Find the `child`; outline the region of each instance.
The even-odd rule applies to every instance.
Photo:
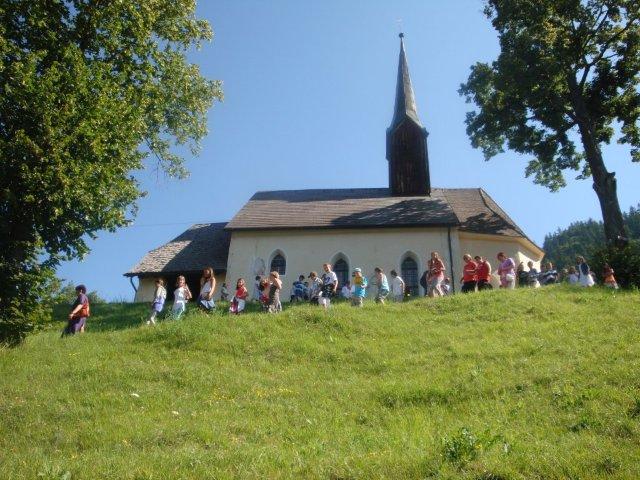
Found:
[[[332,271],[331,265],[326,262],[323,266],[324,272],[322,276],[322,281],[321,294],[319,297],[319,304],[323,306],[325,309],[329,308],[331,302],[331,298],[336,294],[338,286],[338,279],[336,273]]]
[[[172,310],[172,315],[178,320],[186,310],[186,302],[192,298],[192,295],[188,286],[186,283],[186,279],[183,275],[178,276],[176,285],[177,287],[174,293],[174,302]]]
[[[351,300],[352,306],[358,307],[362,307],[364,298],[366,294],[367,283],[367,279],[362,275],[362,270],[359,268],[355,268],[353,274],[353,294]]]
[[[352,293],[351,284],[348,280],[343,286],[341,290],[341,297],[345,299],[349,299],[352,297]]]
[[[604,266],[603,272],[604,284],[605,286],[613,289],[617,289],[619,288],[616,280],[614,276],[614,271],[607,262]]]
[[[577,285],[579,282],[579,276],[575,267],[571,266],[568,270],[568,274],[567,279],[569,284],[572,285]]]
[[[228,299],[228,288],[226,284],[226,283],[223,282],[220,293],[220,299],[223,301],[227,301]]]
[[[387,278],[383,271],[379,266],[374,269],[375,273],[375,282],[377,286],[377,293],[375,299],[376,303],[384,304],[385,300],[389,293],[389,286]]]
[[[237,282],[236,287],[236,291],[231,303],[230,310],[229,308],[230,313],[237,314],[241,313],[245,308],[246,300],[248,296],[248,292],[245,286],[245,282],[243,278],[239,278]]]
[[[268,303],[268,313],[274,313],[281,312],[282,308],[281,303],[279,298],[279,294],[282,287],[282,283],[279,277],[279,273],[276,271],[272,271],[269,276]]]
[[[258,299],[261,305],[263,311],[265,312],[269,310],[269,298],[268,294],[270,285],[267,279],[260,280],[258,289],[259,295]]]
[[[62,336],[69,335],[73,335],[77,333],[84,333],[84,331],[86,320],[90,315],[90,307],[88,298],[86,294],[86,288],[83,284],[76,286],[75,290],[78,296],[72,306],[72,309],[68,316],[68,324],[63,331]]]
[[[154,299],[151,305],[151,313],[149,318],[147,321],[147,325],[153,324],[153,325],[157,324],[155,320],[157,315],[162,312],[166,298],[167,294],[166,290],[164,286],[164,281],[161,279],[156,279],[155,283],[156,287],[154,294]]]
[[[451,294],[451,281],[449,277],[445,277],[443,284],[441,286],[444,297]]]

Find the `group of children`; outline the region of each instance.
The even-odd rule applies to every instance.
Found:
[[[525,271],[522,262],[517,268],[513,259],[500,252],[497,256],[499,263],[497,271],[501,288],[515,288],[516,284],[534,287],[563,281],[588,287],[595,285],[594,276],[584,258],[580,256],[576,259],[577,265],[559,274],[548,261],[540,273],[534,267],[533,262],[529,262],[529,271]],[[342,286],[342,297],[350,300],[353,306],[362,307],[369,287],[376,286],[374,297],[377,303],[384,303],[389,294],[394,301],[402,301],[405,294],[406,282],[392,269],[390,283],[381,267],[377,267],[370,283],[364,275],[361,268],[354,268],[351,281]],[[293,285],[291,302],[308,301],[328,309],[332,299],[338,295],[338,278],[330,264],[324,263],[322,277],[313,271],[309,274],[307,282],[302,274]],[[492,273],[491,264],[483,257],[464,254],[464,261],[461,291],[465,293],[492,288],[490,281]],[[274,313],[282,311],[280,296],[282,284],[278,271],[274,271],[264,278],[256,276],[253,298],[260,303],[264,312]],[[451,294],[450,278],[445,277],[445,266],[437,252],[432,252],[427,267],[419,282],[429,297]],[[90,307],[85,285],[78,285],[76,289],[77,297],[68,316],[68,323],[63,332],[63,336],[83,332],[90,313]],[[211,311],[216,307],[213,297],[216,286],[213,268],[208,267],[203,270],[197,304],[202,311]],[[177,320],[184,314],[188,302],[193,296],[184,276],[180,274],[177,278],[171,316]],[[167,292],[163,279],[157,279],[150,314],[146,324],[155,325],[159,314],[163,311],[167,296]],[[249,295],[244,278],[239,278],[236,283],[236,288],[229,307],[230,314],[239,314],[244,312]],[[604,285],[614,289],[618,288],[613,269],[605,263],[603,274]],[[221,298],[227,301],[228,295],[226,284],[222,283]]]

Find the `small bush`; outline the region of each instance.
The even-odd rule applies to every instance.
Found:
[[[598,250],[594,254],[590,262],[590,266],[595,273],[599,281],[602,281],[602,275],[604,268],[604,264],[607,263],[614,269],[616,279],[619,285],[624,288],[640,288],[640,241],[631,241],[625,248],[608,247]]]
[[[482,444],[475,435],[466,428],[462,428],[458,433],[451,437],[443,439],[443,453],[444,457],[449,463],[460,464],[476,459]]]

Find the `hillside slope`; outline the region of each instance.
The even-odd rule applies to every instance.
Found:
[[[154,328],[139,325],[147,309],[142,305],[97,306],[85,335],[60,340],[58,328],[30,337],[25,346],[0,352],[0,479],[98,479],[307,478],[337,479],[367,478],[462,478],[490,480],[528,478],[640,478],[640,298],[639,294],[551,287],[537,290],[502,291],[384,306],[369,304],[361,311],[340,304],[327,313],[309,306],[293,307],[278,315],[191,315],[180,321],[166,321]]]

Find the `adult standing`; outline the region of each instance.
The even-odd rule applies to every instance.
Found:
[[[478,281],[477,286],[479,291],[487,289],[492,289],[493,287],[490,282],[491,278],[492,269],[490,263],[484,257],[480,256],[474,256],[477,266],[477,277]]]
[[[577,256],[576,259],[577,265],[576,269],[578,274],[579,280],[580,285],[587,287],[592,287],[595,283],[590,273],[590,268],[583,256]]]
[[[444,279],[445,266],[443,261],[440,258],[438,252],[431,252],[431,257],[427,265],[429,274],[427,279],[428,289],[428,295],[431,297],[438,296],[442,296],[443,292],[441,286]]]
[[[215,309],[215,303],[213,300],[213,296],[215,291],[216,283],[214,272],[211,267],[206,267],[203,272],[200,282],[200,293],[198,299],[198,306],[203,310],[208,312]]]
[[[391,281],[391,294],[393,302],[401,302],[404,300],[405,284],[404,280],[399,276],[395,270],[391,270],[390,274],[392,278]]]
[[[461,289],[462,293],[466,293],[475,292],[477,284],[477,265],[469,254],[465,254],[463,257],[464,264],[463,269],[462,287]]]
[[[511,289],[515,288],[515,263],[513,259],[506,256],[503,252],[499,252],[497,256],[498,262],[499,260],[498,274],[500,277],[501,288]]]
[[[326,262],[323,266],[324,272],[322,276],[322,284],[321,295],[319,298],[319,302],[326,310],[330,305],[331,297],[335,296],[338,288],[338,279],[336,273],[332,271],[331,265]]]

